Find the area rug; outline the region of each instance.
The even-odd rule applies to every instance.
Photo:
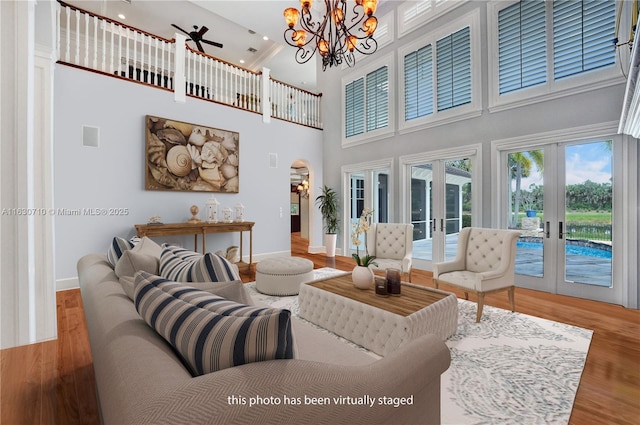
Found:
[[[446,341],[451,353],[452,361],[450,368],[442,375],[441,414],[443,424],[459,425],[468,424],[497,425],[510,424],[527,425],[568,423],[592,336],[592,331],[552,321],[489,306],[485,306],[481,323],[475,323],[476,303],[458,299],[459,317],[457,332]],[[257,292],[254,283],[248,283],[247,288],[254,299],[275,307],[288,308],[295,317],[299,312],[297,296],[285,297],[268,296]],[[329,268],[316,269],[314,280],[324,279],[344,272]]]

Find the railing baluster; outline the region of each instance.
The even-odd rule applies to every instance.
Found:
[[[70,15],[71,9],[67,7],[65,12],[66,18],[66,26],[65,30],[66,32],[65,37],[66,41],[65,46],[65,60],[66,62],[70,62],[70,33],[71,35]]]
[[[85,28],[85,41],[84,62],[84,66],[88,68],[89,66],[89,35],[88,37],[89,31],[89,20],[87,15],[86,14],[82,14],[83,18],[84,18]]]
[[[110,52],[110,67],[109,71],[110,73],[114,73],[115,72],[114,65],[114,37],[115,27],[113,22],[111,22],[111,31]]]
[[[106,34],[106,30],[107,24],[106,22],[102,22],[102,52],[101,71],[106,72],[106,57],[107,53]]]

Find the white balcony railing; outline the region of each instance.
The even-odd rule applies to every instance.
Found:
[[[320,113],[320,95],[268,78],[261,72],[253,72],[191,49],[183,43],[179,45],[175,39],[168,40],[59,1],[58,14],[58,61],[73,66],[173,91],[177,97],[192,96],[262,114],[266,117],[271,117],[317,128],[322,128]]]

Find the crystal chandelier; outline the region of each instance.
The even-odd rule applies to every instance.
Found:
[[[297,48],[295,56],[296,61],[301,64],[308,62],[317,50],[322,57],[322,67],[323,71],[329,66],[339,66],[345,61],[348,66],[352,67],[355,63],[354,51],[367,55],[374,53],[377,48],[377,43],[373,36],[378,23],[374,15],[377,5],[377,0],[354,0],[354,4],[351,17],[347,16],[347,0],[325,0],[325,13],[321,20],[314,20],[311,12],[312,0],[301,0],[301,9],[287,8],[284,12],[285,21],[288,26],[284,33],[285,40],[288,44]],[[299,21],[300,26],[296,28]]]

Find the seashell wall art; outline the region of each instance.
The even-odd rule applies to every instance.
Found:
[[[146,136],[146,169],[145,190],[165,190],[239,193],[239,133],[147,115],[145,128]]]

